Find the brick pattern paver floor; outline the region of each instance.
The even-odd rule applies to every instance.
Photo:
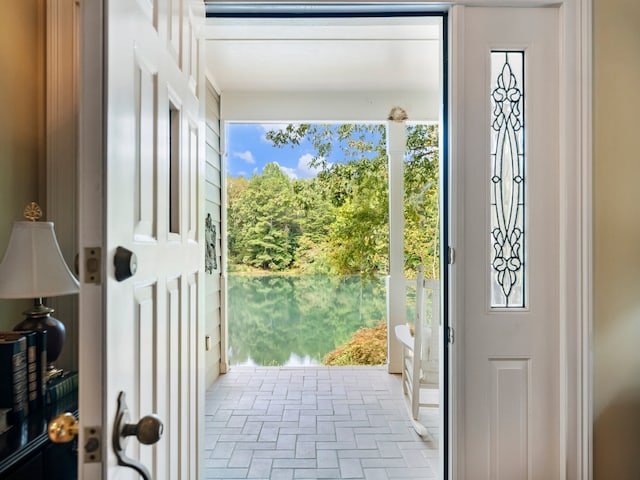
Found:
[[[205,419],[205,479],[212,479],[388,479],[436,479],[438,459],[437,438],[437,410],[430,418],[434,431],[431,439],[423,439],[416,434],[409,422],[401,389],[400,376],[387,374],[386,367],[233,367],[229,373],[220,376],[206,394]]]

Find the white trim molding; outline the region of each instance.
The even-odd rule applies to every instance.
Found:
[[[592,0],[566,0],[561,7],[562,20],[561,85],[561,185],[565,186],[560,203],[562,232],[561,273],[562,282],[561,340],[564,348],[563,383],[563,399],[562,426],[565,437],[565,449],[562,453],[565,467],[561,478],[592,479],[592,390],[593,386],[592,347],[592,268],[593,263],[592,244],[592,11]]]
[[[565,0],[560,7],[561,19],[561,78],[560,131],[561,146],[560,183],[563,187],[560,199],[561,251],[560,273],[561,279],[561,433],[563,437],[561,456],[561,479],[592,479],[592,473],[592,274],[592,126],[592,0]]]
[[[85,248],[103,247],[104,238],[102,201],[104,189],[103,155],[105,142],[104,118],[105,110],[103,102],[104,88],[104,1],[82,1],[80,5],[79,17],[80,21],[79,36],[80,42],[79,95],[78,178],[78,200],[79,264],[85,264]],[[104,353],[103,344],[105,339],[103,317],[105,307],[102,285],[87,282],[81,271],[80,275],[79,316],[83,319],[79,334],[79,357],[83,367],[79,369],[79,408],[82,412],[81,424],[106,427],[114,420],[102,417],[107,405],[102,390],[96,390],[95,385],[104,385],[104,374],[103,363]],[[89,463],[78,462],[78,480],[106,478],[106,463],[101,462]],[[81,427],[78,439],[79,445],[85,445],[84,431]],[[101,265],[107,265],[103,257]],[[107,451],[105,445],[103,453]]]
[[[463,118],[464,113],[463,98],[465,72],[464,67],[464,27],[465,7],[455,5],[449,12],[449,109],[449,152],[449,211],[457,214],[449,219],[449,246],[460,252],[464,252],[464,210],[462,206],[460,186],[464,184],[464,170],[459,162],[452,159],[464,157],[464,125],[460,123],[454,127],[452,119]],[[449,277],[449,325],[456,333],[455,343],[449,350],[449,376],[447,385],[449,390],[449,414],[446,420],[449,426],[448,445],[449,450],[448,467],[448,480],[466,478],[465,466],[464,403],[464,350],[455,346],[464,345],[465,333],[462,324],[464,309],[462,303],[453,299],[464,298],[464,283],[458,280],[459,273],[453,265]]]

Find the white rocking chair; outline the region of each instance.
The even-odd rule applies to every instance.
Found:
[[[429,397],[438,399],[438,392],[432,392],[439,389],[440,309],[439,280],[424,280],[423,267],[419,265],[416,282],[416,311],[413,336],[407,324],[395,326],[395,337],[400,341],[403,347],[402,376],[403,390],[412,423],[417,433],[421,436],[428,436],[427,427],[421,422],[420,413],[420,407],[439,407],[439,401],[427,401],[428,391],[432,391]]]

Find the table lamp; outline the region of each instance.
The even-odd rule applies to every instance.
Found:
[[[26,318],[16,326],[13,330],[47,330],[47,369],[50,376],[57,371],[53,364],[61,352],[65,338],[65,325],[50,314],[55,310],[43,304],[43,298],[78,293],[80,284],[69,269],[61,253],[54,231],[54,223],[37,221],[42,215],[42,211],[38,205],[32,202],[25,208],[24,215],[27,220],[14,222],[6,252],[0,265],[0,298],[11,299],[34,298],[34,306],[25,312]]]

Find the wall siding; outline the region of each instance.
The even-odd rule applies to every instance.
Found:
[[[206,85],[206,158],[205,187],[205,215],[210,214],[216,229],[215,247],[217,268],[212,274],[206,273],[205,290],[205,334],[211,337],[211,349],[205,353],[206,365],[206,382],[207,388],[213,383],[220,373],[221,343],[221,267],[222,263],[221,252],[221,208],[222,203],[221,172],[219,96],[211,84],[207,80]]]

